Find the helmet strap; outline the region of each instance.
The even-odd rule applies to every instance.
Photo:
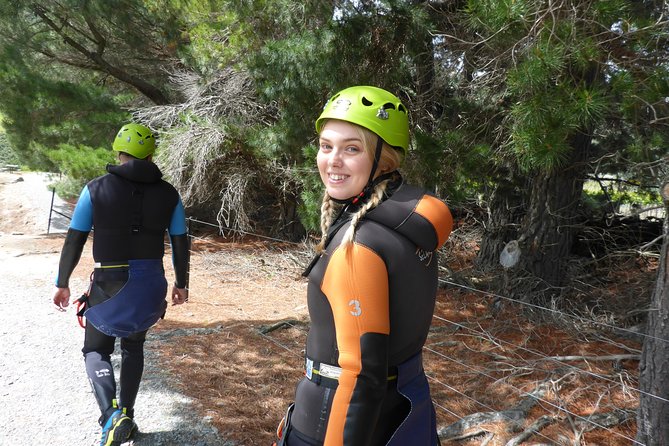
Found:
[[[358,195],[345,199],[336,199],[332,197],[329,199],[339,204],[350,204],[355,205],[362,201],[365,201],[365,198],[371,196],[372,193],[377,184],[381,183],[381,182],[394,176],[398,172],[396,171],[390,172],[380,175],[376,178],[374,178],[379,163],[383,145],[383,140],[379,137],[377,141],[371,172],[366,185]]]
[[[376,185],[380,182],[385,175],[381,175],[377,180],[381,180],[379,181],[375,181],[374,178],[379,163],[383,145],[383,141],[381,137],[378,137],[376,145],[375,150],[372,167],[370,173],[367,183],[363,190],[357,196],[352,199],[351,203],[356,204],[362,199],[370,195]]]
[[[372,168],[370,174],[367,184],[368,188],[372,184],[380,159],[383,144],[383,140],[378,136],[375,151]]]

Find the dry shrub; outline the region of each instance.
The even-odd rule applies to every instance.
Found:
[[[276,163],[260,156],[247,147],[239,129],[250,128],[266,121],[269,111],[256,99],[251,79],[246,72],[228,68],[217,72],[208,80],[192,72],[175,72],[171,79],[186,100],[182,103],[144,108],[133,112],[134,118],[156,130],[159,136],[159,148],[157,161],[166,176],[179,191],[190,214],[203,219],[217,221],[221,230],[250,231],[281,233],[282,228],[296,224],[293,207],[298,192],[294,177],[287,169],[277,168]]]

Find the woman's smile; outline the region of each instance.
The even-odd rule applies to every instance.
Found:
[[[331,181],[339,182],[344,180],[349,177],[348,176],[348,175],[335,174],[329,173],[328,176]]]

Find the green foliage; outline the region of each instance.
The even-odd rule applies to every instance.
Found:
[[[532,9],[532,1],[526,0],[468,0],[466,9],[473,27],[482,27],[489,32],[495,32],[517,22],[521,22],[525,20]]]
[[[143,87],[167,80],[167,73],[159,68],[173,62],[177,45],[173,40],[181,26],[174,8],[169,8],[170,2],[135,0],[97,2],[74,0],[45,0],[38,2],[15,2],[11,0],[0,0],[0,10],[11,10],[11,14],[0,15],[0,45],[19,46],[27,55],[40,57],[43,62],[49,61],[87,71],[94,70],[108,75],[141,91]],[[156,4],[164,3],[158,14],[147,9],[146,3]],[[154,94],[165,96],[156,90]]]
[[[0,1],[0,111],[5,117],[8,141],[23,162],[35,168],[79,172],[65,156],[48,154],[55,147],[106,146],[119,125],[128,120],[128,108],[163,132],[163,142],[175,145],[165,164],[190,194],[217,200],[224,171],[236,175],[244,167],[263,178],[276,171],[277,188],[254,184],[254,201],[263,194],[282,194],[284,180],[301,189],[300,216],[307,227],[317,230],[322,187],[313,163],[314,122],[327,98],[338,89],[357,84],[376,85],[397,93],[409,108],[412,121],[412,151],[403,168],[406,177],[458,202],[472,201],[511,175],[521,183],[523,174],[569,168],[575,139],[586,134],[592,142],[586,163],[598,158],[597,170],[651,184],[652,166],[666,156],[669,139],[665,117],[669,114],[669,75],[666,63],[666,31],[656,25],[662,11],[656,3],[618,0],[558,3],[529,0],[469,0],[457,11],[451,2],[409,2],[401,0],[323,2],[319,0],[204,0],[132,0],[125,2],[82,2],[75,0],[28,2]],[[100,60],[150,84],[175,103],[166,106],[165,120],[141,113],[150,103],[133,84],[119,79]],[[252,75],[253,88],[235,88],[234,81],[209,91],[209,80],[227,76],[231,69]],[[198,72],[202,80],[174,89],[168,75],[175,74]],[[232,106],[221,116],[195,109],[211,110],[217,98]],[[96,61],[73,49],[70,38],[101,58]],[[62,35],[40,15],[40,11],[62,24]]]
[[[105,173],[105,166],[109,163],[113,163],[115,158],[114,154],[111,150],[104,148],[94,148],[83,145],[59,144],[57,149],[53,150],[43,149],[45,154],[55,165],[59,166],[60,172],[65,174],[65,178],[56,183],[55,187],[58,194],[64,198],[70,198],[78,196],[83,186],[91,180]]]
[[[654,131],[639,132],[632,129],[644,127],[653,122],[648,113],[658,117],[667,111],[666,67],[654,63],[645,56],[657,49],[658,29],[650,18],[655,12],[651,9],[636,8],[630,1],[592,1],[572,9],[552,6],[528,1],[473,1],[468,3],[467,22],[485,41],[491,50],[484,60],[503,63],[498,54],[513,54],[503,78],[505,82],[497,85],[509,107],[498,111],[506,116],[498,130],[508,134],[506,147],[514,154],[518,167],[526,171],[537,169],[548,170],[564,167],[573,150],[572,143],[576,134],[593,135],[599,149],[618,150],[639,153],[634,147],[643,147],[646,155],[650,154],[648,147],[658,147],[657,139],[666,140],[667,130],[659,127]],[[632,52],[649,63],[644,65],[632,62]],[[488,84],[489,91],[478,90],[477,94],[495,95],[497,91]],[[634,31],[623,38],[622,33]],[[620,169],[616,164],[610,172]],[[650,135],[657,141],[650,143]]]
[[[552,169],[561,167],[568,159],[568,155],[572,149],[570,142],[571,136],[580,129],[588,129],[596,127],[606,117],[609,105],[608,99],[599,89],[577,86],[569,88],[549,88],[543,94],[530,96],[524,101],[519,101],[511,108],[513,149],[518,158],[519,165],[526,170],[538,168]]]
[[[624,17],[628,17],[632,9],[633,4],[627,0],[609,0],[605,1],[594,1],[590,6],[592,9],[593,18],[598,23],[609,24],[614,23],[620,20]]]
[[[600,56],[596,44],[575,22],[563,21],[552,24],[547,22],[546,28],[541,30],[538,39],[527,47],[515,65],[507,71],[508,93],[516,100],[509,113],[509,128],[511,132],[512,148],[517,157],[519,166],[526,171],[539,168],[549,170],[562,167],[569,158],[572,137],[577,132],[588,132],[602,124],[607,116],[611,98],[605,92],[607,88],[602,77],[598,77],[593,62]]]
[[[271,130],[269,150],[281,159],[301,162],[302,147],[315,133],[313,123],[326,99],[325,86],[318,72],[322,67],[311,62],[314,58],[318,58],[325,37],[319,32],[314,33],[305,31],[287,39],[271,42],[261,49],[256,59],[250,61],[253,73],[260,87],[261,96],[266,101],[276,103],[278,119]]]
[[[414,168],[410,175],[418,180],[428,188],[434,190],[441,181],[443,174],[443,170],[448,167],[445,162],[445,158],[449,152],[452,152],[453,145],[446,142],[448,140],[457,140],[457,135],[444,135],[443,139],[439,138],[440,135],[427,133],[420,131],[414,131],[413,150],[411,160]],[[455,136],[450,139],[449,136]],[[454,142],[457,145],[459,141]]]
[[[601,218],[612,212],[619,212],[622,206],[627,205],[632,208],[646,206],[660,206],[662,202],[660,195],[656,190],[636,186],[631,182],[605,185],[610,182],[604,181],[600,184],[594,181],[590,181],[585,184],[583,192],[582,202],[585,210],[596,218]]]
[[[318,148],[316,145],[309,145],[304,148],[305,154],[305,159],[308,160],[303,168],[294,170],[301,187],[301,202],[298,208],[298,213],[301,222],[307,231],[315,233],[320,233],[320,210],[324,189],[318,172],[315,166],[315,161]]]
[[[0,167],[8,164],[15,165],[19,164],[19,159],[9,143],[6,135],[3,131],[0,135]]]
[[[561,43],[552,44],[542,41],[536,46],[529,48],[522,62],[511,68],[507,74],[507,78],[509,93],[517,96],[521,98],[526,95],[530,95],[538,91],[542,91],[559,81],[559,77],[567,62],[565,59],[565,48]]]
[[[489,146],[483,144],[470,146],[467,133],[460,130],[449,130],[442,133],[438,131],[430,134],[417,130],[414,134],[414,143],[415,149],[411,161],[403,168],[409,180],[415,183],[424,185],[427,189],[437,192],[440,196],[448,198],[449,203],[453,206],[463,205],[475,201],[477,195],[482,189],[490,170],[491,151]]]
[[[266,43],[286,38],[292,35],[296,29],[315,29],[328,18],[331,12],[327,3],[316,0],[306,1],[282,0],[259,0],[251,2],[242,2],[235,0],[211,0],[207,2],[184,2],[172,0],[169,2],[182,4],[179,13],[186,28],[183,32],[190,44],[183,47],[182,56],[191,63],[195,69],[205,74],[230,66],[243,67],[249,59],[256,57],[258,52]]]
[[[264,150],[272,156],[307,169],[313,168],[313,158],[304,155],[310,151],[304,145],[315,138],[314,123],[328,97],[340,89],[353,85],[374,85],[393,91],[405,100],[411,97],[418,62],[425,53],[431,39],[429,17],[424,7],[411,5],[403,1],[382,1],[369,3],[341,2],[332,10],[313,8],[314,20],[303,20],[299,28],[287,28],[284,35],[277,31],[273,40],[267,40],[259,50],[249,58],[248,64],[257,83],[263,101],[276,105],[276,120],[268,130],[263,132]],[[318,228],[318,216],[322,194],[317,177],[304,182],[303,203],[300,214],[305,226]],[[431,163],[442,156],[439,146],[426,135],[415,148],[417,156],[408,162]],[[439,169],[431,173],[426,165],[415,170],[432,185],[436,185]]]
[[[78,185],[86,175],[73,165],[59,166],[55,162],[67,162],[66,158],[50,156],[48,151],[63,145],[96,147],[110,142],[119,126],[130,119],[125,109],[142,95],[156,103],[167,102],[168,80],[167,66],[174,66],[174,58],[183,44],[179,12],[186,6],[171,0],[140,0],[100,2],[82,2],[78,0],[19,2],[0,0],[0,111],[4,116],[8,139],[21,162],[34,169],[53,171],[72,171],[74,185]]]
[[[21,52],[19,47],[6,46],[0,56],[0,106],[8,139],[21,162],[34,169],[52,171],[59,170],[45,153],[44,149],[50,149],[62,144],[79,144],[95,146],[112,140],[113,135],[122,122],[128,119],[127,115],[115,100],[107,91],[94,83],[95,80],[76,79],[76,74],[69,70],[58,70],[53,67],[38,65],[36,60]]]

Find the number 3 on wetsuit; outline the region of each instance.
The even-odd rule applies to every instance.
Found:
[[[354,299],[350,300],[348,304],[351,309],[350,314],[356,317],[361,315],[362,311],[361,307],[360,306],[360,302],[357,300]]]

